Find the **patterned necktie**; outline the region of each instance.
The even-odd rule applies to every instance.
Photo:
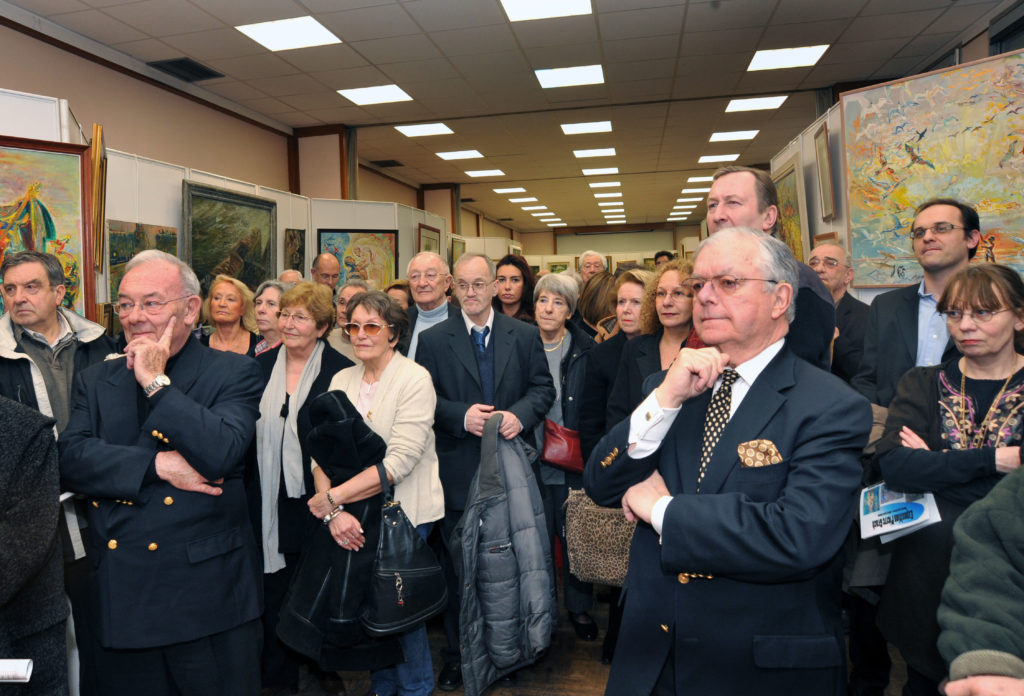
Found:
[[[712,398],[706,415],[697,485],[697,489],[699,493],[702,480],[705,476],[708,464],[723,431],[728,422],[730,414],[732,386],[739,376],[735,369],[727,368],[722,372],[722,384]]]
[[[472,334],[477,347],[480,353],[484,353],[486,350],[486,338],[489,332],[489,327],[485,327],[481,330],[476,328],[472,329]]]

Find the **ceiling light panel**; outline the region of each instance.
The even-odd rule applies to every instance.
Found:
[[[757,136],[760,130],[746,130],[743,131],[713,132],[709,139],[709,142],[719,142],[736,141],[751,140]],[[704,180],[712,180],[711,177],[702,178],[697,176],[697,179]]]
[[[701,197],[689,197],[687,198],[680,198],[676,199],[676,203],[691,203],[689,202],[699,203],[705,200]]]
[[[510,22],[514,22],[592,14],[591,0],[500,0]]]
[[[598,168],[582,169],[583,176],[617,175],[619,171],[617,167],[610,167],[606,168]]]
[[[553,215],[554,215],[554,213],[548,212],[541,212],[539,213],[532,213],[530,214],[534,217],[549,217]]]
[[[747,69],[749,71],[781,69],[800,67],[807,67],[815,65],[829,47],[829,44],[812,46],[756,51]]]
[[[496,188],[492,189],[495,193],[499,194],[520,193],[525,193],[526,189],[522,187],[511,187],[509,188]]]
[[[563,124],[560,126],[564,134],[570,135],[609,132],[613,131],[611,121],[598,121],[596,122],[587,122]]]
[[[534,202],[538,200],[536,197],[519,197],[517,198],[510,198],[508,202],[515,203]]]
[[[542,88],[552,88],[598,84],[604,84],[602,65],[594,65],[549,69],[539,69],[534,71]]]
[[[702,188],[683,188],[681,191],[682,194],[709,193],[711,191],[710,187]]]
[[[715,178],[712,176],[696,176],[687,178],[687,183],[691,183],[712,182]]]
[[[536,206],[522,206],[523,211],[540,210],[546,210],[547,206],[538,205]]]
[[[337,90],[340,95],[358,105],[365,105],[411,101],[412,97],[395,84],[351,89]]]
[[[474,178],[478,177],[499,176],[503,176],[505,175],[503,171],[499,169],[491,169],[489,170],[473,170],[464,172],[469,176]]]
[[[547,226],[552,227],[565,227],[566,223],[562,222],[558,222],[556,223],[548,223]]]
[[[465,150],[463,151],[457,151],[441,152],[435,153],[438,157],[444,160],[457,160],[478,158],[482,158],[483,154],[476,150]]]
[[[764,97],[730,100],[725,110],[727,112],[735,112],[777,109],[787,100],[788,96],[773,96],[771,97]]]
[[[341,40],[311,16],[293,18],[243,25],[234,27],[239,31],[271,51],[280,51],[342,43]]]
[[[623,200],[617,200],[615,201],[599,201],[597,204],[602,207],[611,206],[618,206],[623,205]]]
[[[620,192],[605,192],[603,193],[595,193],[594,196],[596,198],[621,198],[623,194]]]
[[[610,188],[617,187],[621,186],[621,182],[617,181],[613,181],[611,182],[594,182],[589,184],[590,188]]]
[[[395,126],[395,129],[407,137],[418,137],[436,135],[452,134],[453,132],[450,128],[443,123],[429,123],[425,124],[416,124],[404,126]]]
[[[616,152],[615,148],[599,148],[595,149],[574,150],[573,153],[577,158],[602,157],[611,156],[615,156]]]

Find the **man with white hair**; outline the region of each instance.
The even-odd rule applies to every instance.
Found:
[[[580,257],[580,274],[584,283],[591,277],[599,272],[607,270],[605,256],[594,250],[586,250]]]
[[[842,548],[861,478],[860,456],[871,424],[870,404],[836,377],[798,357],[785,341],[793,315],[798,266],[787,245],[756,229],[737,228],[718,231],[697,248],[693,275],[683,283],[693,295],[693,320],[707,348],[681,350],[662,382],[628,418],[615,426],[593,451],[584,473],[585,488],[598,505],[622,506],[627,518],[640,520],[631,547],[623,621],[605,694],[742,694],[838,696],[845,695],[844,640],[841,616]]]
[[[262,562],[250,522],[243,480],[244,456],[253,436],[263,384],[258,364],[246,356],[204,348],[190,332],[202,305],[198,280],[191,268],[170,254],[148,249],[128,262],[115,305],[127,339],[124,356],[96,365],[77,376],[69,424],[60,439],[61,475],[66,488],[89,498],[87,549],[93,565],[88,600],[97,640],[99,693],[109,696],[182,694],[217,696],[253,696],[260,691],[260,616],[262,609]]]
[[[400,345],[399,349],[411,359],[415,360],[420,334],[427,329],[459,314],[459,308],[447,301],[447,292],[451,286],[452,280],[448,265],[440,255],[434,252],[427,251],[416,254],[408,263],[406,276],[413,299],[413,305],[408,308],[411,329],[409,343],[405,346]]]

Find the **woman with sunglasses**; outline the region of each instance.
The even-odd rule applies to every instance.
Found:
[[[1024,284],[1014,270],[997,264],[972,264],[952,277],[937,304],[938,312],[945,314],[946,326],[962,357],[938,366],[912,368],[899,383],[874,460],[888,488],[909,493],[934,493],[942,521],[889,542],[893,558],[878,612],[878,624],[887,640],[899,649],[908,666],[906,696],[937,693],[938,685],[948,672],[936,646],[939,633],[936,613],[950,564],[953,525],[967,506],[985,496],[1006,474],[1020,467],[1024,424]]]
[[[410,328],[408,316],[394,299],[379,290],[356,294],[347,304],[347,321],[342,327],[348,336],[356,356],[361,363],[335,374],[329,389],[344,391],[369,426],[388,444],[383,462],[389,481],[394,484],[394,495],[422,538],[426,538],[436,520],[444,516],[444,498],[439,476],[433,427],[436,396],[430,375],[425,369],[396,350],[399,341]],[[434,676],[425,623],[400,636],[406,661],[394,667],[371,672],[372,692],[385,696],[425,696],[433,692]],[[343,483],[332,487],[326,476],[316,469],[317,493],[309,502],[309,511],[319,521],[341,506],[376,495],[382,489],[376,468],[370,467]],[[340,547],[348,551],[374,553],[375,549],[364,549],[365,538],[355,517],[343,510],[330,520],[330,531]]]
[[[256,428],[256,481],[250,481],[252,519],[259,522],[259,534],[262,541],[265,605],[263,617],[264,641],[261,661],[263,687],[270,689],[292,689],[298,687],[300,657],[281,643],[276,632],[279,612],[295,571],[305,539],[316,522],[308,516],[307,500],[316,491],[311,466],[311,458],[305,447],[306,437],[311,428],[309,407],[315,397],[327,390],[333,376],[353,363],[329,346],[324,339],[335,317],[332,293],[325,285],[302,281],[280,296],[277,328],[283,344],[262,353],[257,358],[266,381]],[[340,683],[338,678],[311,665],[326,693],[338,692]]]

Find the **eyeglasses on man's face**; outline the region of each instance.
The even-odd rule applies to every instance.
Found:
[[[180,297],[167,300],[156,300],[152,299],[137,303],[125,300],[119,301],[115,306],[115,310],[119,316],[126,316],[130,314],[136,306],[140,307],[144,313],[151,316],[159,314],[164,307],[168,304],[191,297],[191,295],[186,295]]]
[[[468,283],[463,281],[456,282],[455,287],[462,293],[467,293],[471,288],[475,294],[480,294],[488,287],[489,283],[482,281],[476,281],[472,283]]]
[[[928,231],[932,231],[935,235],[942,235],[947,234],[954,230],[958,229],[962,230],[966,228],[961,225],[957,225],[946,222],[940,222],[926,227],[916,227],[911,230],[912,237],[915,239],[920,239],[924,237]]]
[[[367,336],[372,337],[379,335],[384,328],[392,328],[393,324],[382,324],[374,322],[363,323],[353,322],[347,322],[342,327],[343,331],[350,337],[355,336],[362,330]]]
[[[832,257],[825,257],[821,258],[813,257],[809,260],[808,265],[813,269],[823,266],[833,268],[840,266],[839,260]]]
[[[682,281],[681,285],[695,295],[701,292],[709,282],[715,291],[722,295],[732,295],[737,293],[746,282],[753,281],[776,284],[781,282],[773,279],[753,278],[742,278],[726,274],[705,278],[693,276]]]

